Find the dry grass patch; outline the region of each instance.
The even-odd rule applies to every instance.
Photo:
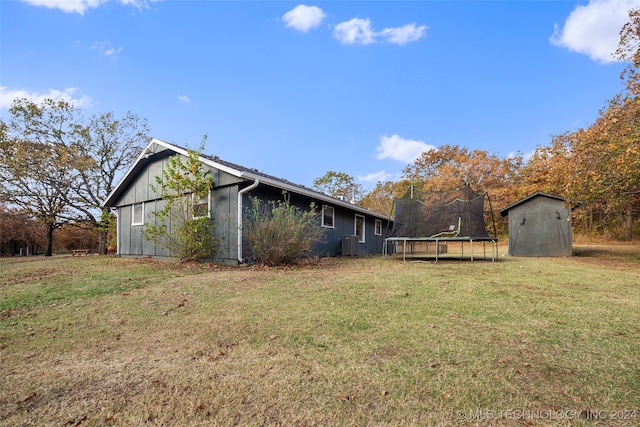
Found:
[[[0,423],[4,425],[428,425],[638,425],[638,418],[592,421],[583,418],[616,410],[640,411],[640,266],[633,252],[611,252],[571,258],[503,258],[498,262],[462,262],[416,263],[376,258],[328,259],[301,267],[282,269],[248,268],[216,268],[101,257],[46,259],[23,262],[1,259],[0,376]],[[571,418],[550,420],[548,414],[569,410]]]

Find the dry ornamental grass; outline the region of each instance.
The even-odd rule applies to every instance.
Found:
[[[0,424],[8,426],[49,425],[254,426],[417,426],[482,425],[634,426],[640,424],[640,252],[638,246],[576,247],[579,256],[568,258],[500,258],[499,262],[403,262],[399,259],[374,257],[325,259],[291,268],[234,268],[105,257],[0,259]]]

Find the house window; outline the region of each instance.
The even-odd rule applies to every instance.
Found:
[[[322,226],[325,227],[333,228],[334,226],[334,208],[330,206],[324,205],[323,204],[322,213]]]
[[[195,200],[194,196],[194,218],[210,217],[210,191],[205,197]]]
[[[137,203],[133,205],[132,214],[132,225],[136,226],[137,225],[143,225],[144,221],[144,204],[142,203]]]
[[[361,243],[365,242],[365,232],[364,228],[365,224],[365,220],[364,216],[355,214],[355,221],[354,234],[358,236],[358,241]]]
[[[380,219],[376,219],[375,222],[375,226],[374,231],[375,235],[382,235],[382,222]]]

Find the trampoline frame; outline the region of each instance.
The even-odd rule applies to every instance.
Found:
[[[385,260],[388,255],[388,244],[395,242],[396,253],[401,253],[397,250],[401,241],[403,249],[402,252],[403,261],[406,262],[407,248],[407,243],[422,242],[435,242],[435,262],[439,261],[439,242],[461,242],[461,259],[464,258],[464,242],[470,242],[470,260],[474,262],[473,242],[483,242],[484,255],[482,259],[487,260],[486,251],[486,244],[487,242],[491,243],[491,261],[494,262],[498,256],[498,239],[489,237],[472,238],[470,237],[391,237],[384,239],[383,246],[383,257]]]

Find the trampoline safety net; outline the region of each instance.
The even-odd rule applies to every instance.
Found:
[[[391,237],[444,239],[448,238],[477,240],[492,239],[488,234],[486,227],[484,206],[486,193],[475,193],[468,184],[452,190],[439,192],[427,192],[419,190],[412,186],[403,197],[395,200],[395,209],[394,222]]]

